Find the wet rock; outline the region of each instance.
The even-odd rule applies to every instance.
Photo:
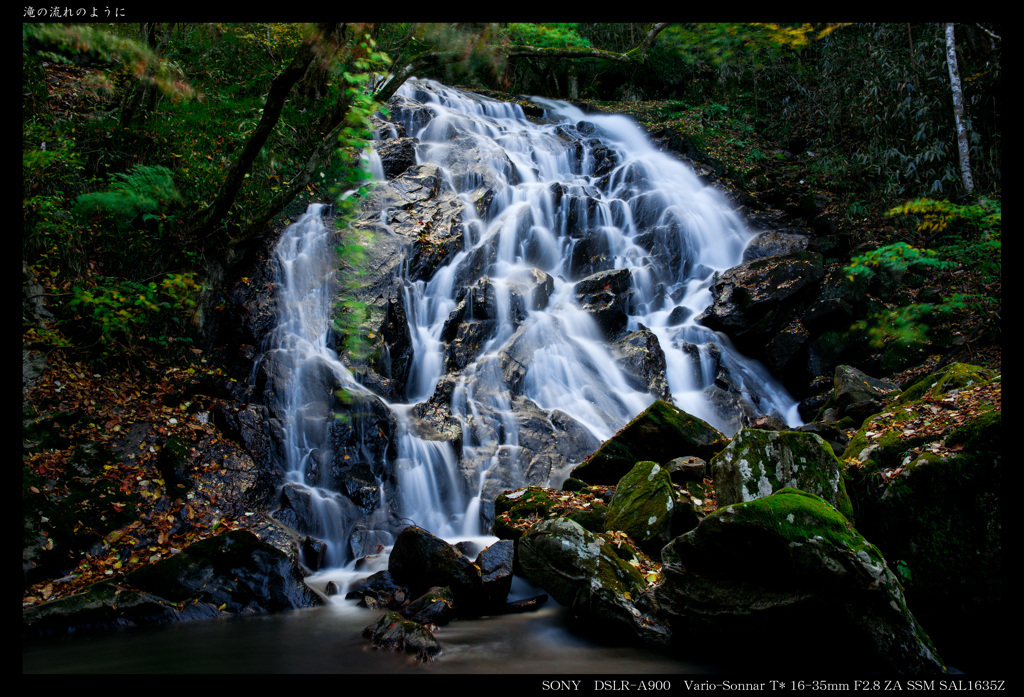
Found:
[[[363,636],[369,638],[374,648],[409,653],[422,662],[431,661],[440,651],[440,646],[432,634],[419,623],[406,619],[396,612],[387,612],[363,630]]]
[[[350,536],[349,544],[353,557],[358,560],[382,553],[385,548],[393,544],[394,537],[389,530],[370,529],[358,524]]]
[[[517,271],[509,275],[507,281],[510,291],[514,292],[523,298],[528,309],[534,311],[545,309],[554,290],[554,279],[548,274],[536,268]]]
[[[665,645],[670,635],[670,631],[637,601],[647,584],[638,571],[615,553],[604,539],[589,532],[573,521],[561,518],[540,522],[529,529],[517,543],[517,555],[525,575],[533,583],[542,588],[561,604],[571,608],[573,619],[598,638],[620,638],[624,635],[652,645]]]
[[[764,348],[768,363],[776,373],[781,372],[789,362],[811,338],[811,332],[798,320],[793,320],[775,334]]]
[[[410,526],[400,533],[391,552],[388,570],[396,582],[407,584],[415,595],[421,594],[432,586],[447,586],[451,589],[462,611],[471,613],[479,610],[485,599],[481,570],[453,546],[421,528]]]
[[[769,495],[784,488],[800,489],[819,496],[850,520],[853,521],[853,510],[843,475],[844,467],[827,444],[816,434],[791,431],[765,431],[753,429],[742,429],[725,449],[710,461],[719,506],[749,501]]]
[[[892,382],[876,379],[851,366],[841,365],[836,368],[834,380],[833,396],[830,405],[837,406],[839,418],[850,416],[859,423],[869,416],[880,411],[885,403],[886,397],[899,391],[899,387]]]
[[[784,255],[807,250],[810,240],[808,236],[780,230],[768,230],[758,234],[750,243],[744,251],[742,261],[747,262],[755,259],[773,256]]]
[[[523,486],[546,486],[552,477],[573,462],[580,462],[601,443],[589,430],[564,412],[555,409],[549,414],[527,398],[519,396],[512,399],[511,410],[517,432],[518,446],[503,445],[497,448],[498,464],[488,470],[481,488],[481,514],[484,527],[489,527],[494,521],[493,502],[502,491]]]
[[[430,280],[437,268],[449,262],[463,247],[462,215],[463,203],[445,182],[437,166],[425,164],[411,167],[398,177],[373,189],[362,206],[359,218],[353,223],[353,227],[373,233],[374,243],[368,251],[365,268],[372,271],[371,278],[359,294],[379,302],[395,295],[394,279],[398,265],[407,261],[409,280]],[[410,247],[409,254],[403,254]]]
[[[441,626],[448,624],[457,614],[456,600],[450,589],[445,587],[435,586],[402,608],[401,613],[403,617],[422,625],[431,624]]]
[[[467,557],[474,558],[478,555],[481,550],[480,546],[472,541],[466,540],[455,543],[454,547]]]
[[[24,638],[40,637],[70,633],[80,634],[108,630],[121,626],[153,624],[185,619],[173,604],[149,593],[120,590],[116,581],[104,581],[86,587],[76,594],[23,609],[22,632]],[[209,616],[216,616],[216,612],[203,605],[202,610]],[[199,612],[192,611],[189,615],[202,616]]]
[[[337,584],[333,581],[329,581],[325,586],[324,593],[327,597],[331,597],[339,594],[339,589]]]
[[[725,447],[727,441],[724,435],[699,418],[693,416],[672,405],[662,401],[656,401],[605,443],[583,463],[574,469],[571,475],[591,484],[614,484],[634,466],[636,462],[644,460],[665,463],[688,452],[708,460]]]
[[[672,399],[666,376],[666,359],[657,337],[653,332],[645,327],[623,336],[610,344],[609,348],[625,378],[634,389],[641,392],[648,392],[657,399],[671,403]]]
[[[906,674],[929,674],[945,672],[933,644],[907,606],[898,581],[877,548],[862,537],[841,514],[814,495],[793,489],[784,489],[770,496],[722,508],[705,518],[696,529],[675,539],[663,551],[663,580],[645,598],[670,622],[676,636],[701,636],[703,641],[729,641],[739,636],[757,645],[766,667],[797,650],[816,665],[834,669],[857,665],[860,670]],[[831,640],[824,643],[812,628],[828,616]]]
[[[608,234],[602,230],[589,230],[579,239],[574,241],[569,261],[569,278],[574,279],[581,279],[601,271],[606,271],[614,268],[614,259],[611,255],[611,249]]]
[[[545,344],[537,335],[537,332],[524,325],[519,327],[503,348],[499,352],[499,365],[502,375],[503,382],[507,385],[511,395],[521,394],[523,381],[526,376],[534,352]]]
[[[393,138],[403,138],[407,136],[405,128],[402,124],[384,120],[377,113],[370,116],[369,121],[374,130],[376,139],[383,141]]]
[[[434,111],[416,101],[400,95],[395,95],[388,102],[388,109],[390,113],[390,121],[401,125],[407,133],[414,136],[434,117]]]
[[[306,535],[302,541],[300,549],[300,560],[306,567],[312,571],[317,571],[323,566],[326,559],[327,546],[325,542]]]
[[[416,165],[416,138],[394,138],[375,142],[372,144],[380,157],[384,173],[386,179],[391,180],[401,175],[409,168]]]
[[[356,462],[349,465],[343,470],[336,470],[334,474],[334,489],[346,495],[359,509],[364,515],[368,515],[380,506],[380,488],[371,466],[364,462]]]
[[[681,306],[677,306],[670,313],[666,323],[667,326],[675,326],[683,324],[689,316],[690,317],[694,311],[687,307]]]
[[[759,356],[766,342],[791,320],[794,313],[803,309],[800,303],[809,298],[824,275],[821,255],[807,252],[800,252],[781,256],[774,256],[745,262],[723,273],[712,285],[713,304],[696,319],[714,331],[722,331],[738,342],[743,350],[752,350]]]
[[[236,530],[195,543],[176,555],[138,569],[120,580],[107,581],[91,585],[78,594],[27,608],[23,614],[23,632],[27,637],[56,633],[94,631],[118,627],[215,617],[223,613],[242,614],[279,611],[322,604],[320,598],[305,586],[295,562],[282,552],[260,541],[248,531]]]
[[[274,518],[301,534],[315,536],[324,534],[323,524],[319,517],[314,494],[310,489],[302,485],[290,482],[283,485],[279,497],[278,509],[274,511]],[[355,505],[348,499],[338,494],[333,494],[329,497],[340,507],[344,515],[354,518],[357,513]]]
[[[592,315],[600,328],[609,336],[613,336],[625,326],[626,320],[625,312],[630,293],[631,274],[629,270],[624,268],[598,272],[576,283],[575,294],[581,308]]]
[[[397,397],[402,394],[415,358],[406,310],[404,304],[404,293],[397,293],[396,297],[386,300],[384,321],[378,329],[384,349],[374,363],[373,367],[380,375],[393,381],[392,394]]]
[[[480,568],[482,581],[484,588],[485,602],[488,606],[497,607],[504,603],[511,588],[513,573],[514,543],[510,540],[500,540],[483,550],[476,559],[475,565]]]
[[[386,478],[390,476],[390,464],[397,456],[395,437],[397,426],[396,418],[388,406],[377,396],[352,393],[347,394],[345,403],[337,399],[333,408],[334,417],[328,427],[331,449],[332,478],[339,483],[354,462],[370,463],[372,474],[376,477]]]
[[[686,456],[673,459],[666,464],[665,468],[673,482],[680,484],[684,484],[689,481],[701,482],[709,473],[706,462],[702,459],[694,456]]]
[[[388,570],[382,570],[351,584],[349,590],[346,594],[345,599],[358,599],[360,605],[373,609],[389,609],[396,610],[402,608],[410,597],[416,597],[411,594],[408,586],[396,582]]]

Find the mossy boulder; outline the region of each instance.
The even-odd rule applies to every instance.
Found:
[[[703,644],[740,641],[756,647],[765,667],[780,659],[797,655],[810,666],[906,674],[942,673],[945,669],[931,641],[908,608],[898,581],[878,549],[858,533],[846,518],[818,496],[787,487],[774,494],[721,508],[703,520],[696,529],[673,540],[663,551],[663,580],[646,595],[660,616],[670,620],[675,637]]]
[[[860,370],[848,365],[839,365],[834,369],[833,388],[827,400],[821,407],[813,418],[814,422],[826,421],[826,411],[832,410],[834,414],[829,418],[852,423],[854,427],[861,425],[866,418],[881,411],[889,398],[899,392],[899,387],[894,383],[874,378]]]
[[[1001,394],[1001,377],[986,369],[960,364],[953,364],[934,375],[919,378],[900,394],[898,398],[883,411],[868,418],[851,438],[842,456],[845,461],[857,465],[855,475],[867,475],[908,464],[908,452],[942,442],[943,438],[961,425],[958,415],[962,408],[978,415],[999,408],[998,398],[986,393]],[[978,389],[978,398],[971,398],[969,393]],[[956,407],[958,402],[964,402],[963,407]]]
[[[105,630],[123,626],[154,623],[180,619],[180,611],[172,603],[148,593],[120,589],[116,581],[105,581],[88,586],[80,592],[70,596],[26,608],[23,612],[23,637],[36,637],[66,633],[71,631],[79,633]],[[204,606],[199,610],[207,612],[207,616],[215,616],[217,611],[210,612],[208,607]],[[195,616],[203,616],[199,611]]]
[[[636,568],[616,553],[608,541],[589,532],[573,521],[559,518],[541,522],[529,529],[517,542],[517,556],[524,573],[531,582],[545,590],[560,604],[571,608],[573,620],[598,639],[621,639],[623,635],[654,645],[666,644],[671,632],[637,601],[648,584]]]
[[[856,489],[859,527],[898,569],[911,607],[954,666],[966,670],[991,663],[991,657],[1003,650],[1000,627],[1005,609],[1002,588],[1002,444],[1001,411],[988,411],[947,434],[939,453],[926,450],[907,458],[883,459],[878,467],[859,471]]]
[[[94,631],[117,627],[216,617],[222,614],[242,614],[277,611],[323,604],[319,596],[305,586],[293,560],[277,549],[258,540],[251,532],[236,530],[195,543],[174,556],[141,568],[125,576],[90,585],[79,593],[28,608],[23,612],[23,631],[27,637],[53,633]]]
[[[596,533],[603,532],[607,506],[596,491],[581,481],[579,488],[572,491],[551,489],[535,486],[526,487],[502,494],[495,501],[495,518],[491,533],[504,540],[516,540],[531,526],[542,520],[563,517],[573,520],[589,531]]]
[[[632,469],[637,462],[650,460],[663,465],[676,457],[691,455],[708,460],[723,449],[728,441],[723,434],[702,420],[666,402],[658,400],[637,416],[582,463],[572,471],[571,476],[592,484],[615,484]]]
[[[830,445],[816,434],[793,431],[765,431],[753,429],[742,429],[725,449],[711,461],[711,465],[719,507],[749,501],[772,494],[784,488],[795,488],[820,496],[838,511],[852,521],[854,512],[845,484],[842,464],[835,455]]]
[[[899,395],[897,402],[902,403],[928,398],[935,399],[950,392],[994,379],[996,375],[995,371],[978,366],[960,363],[952,363],[934,374],[922,376],[910,383]]]
[[[261,541],[249,531],[234,530],[193,544],[178,554],[134,571],[126,576],[126,582],[132,586],[174,602],[204,603],[234,614],[278,611],[321,604],[320,598],[303,583],[301,574],[294,560],[276,548]]]
[[[662,547],[672,539],[675,498],[669,473],[658,464],[651,461],[638,462],[620,481],[609,504],[605,522],[605,530],[619,530],[630,536],[643,551],[650,555],[658,555]]]

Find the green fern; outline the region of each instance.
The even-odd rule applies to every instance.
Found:
[[[143,220],[162,208],[181,202],[182,198],[175,185],[170,171],[166,167],[137,165],[128,174],[118,173],[112,175],[112,181],[108,190],[79,196],[72,210],[73,214],[83,220],[90,220],[98,216],[114,222],[120,227],[128,228],[141,216]]]

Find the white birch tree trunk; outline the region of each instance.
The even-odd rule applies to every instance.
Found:
[[[955,123],[957,134],[961,174],[965,191],[969,195],[973,192],[974,186],[970,168],[968,140],[964,112],[963,94],[958,69],[955,47],[954,23],[946,23],[947,62],[950,75],[954,106]]]

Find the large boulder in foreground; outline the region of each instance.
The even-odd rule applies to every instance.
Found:
[[[870,418],[852,440],[846,456],[861,465],[852,467],[851,491],[857,511],[858,528],[880,548],[903,581],[907,602],[952,664],[965,671],[1000,664],[996,657],[1011,649],[1002,640],[1006,603],[1003,592],[1002,503],[1004,492],[1002,424],[999,407],[1001,380],[991,380],[929,398],[891,404],[888,411]],[[939,382],[933,375],[924,386]]]
[[[389,557],[388,571],[396,582],[408,585],[414,596],[419,596],[433,586],[446,586],[452,589],[461,605],[464,600],[468,606],[478,603],[482,597],[483,590],[480,570],[474,566],[470,560],[452,545],[417,526],[409,526],[400,533]]]
[[[820,496],[849,520],[853,521],[853,507],[845,485],[843,466],[827,443],[818,434],[793,431],[773,431],[750,429],[742,429],[725,449],[711,461],[712,475],[715,482],[718,505],[722,506],[754,500],[788,487],[802,490]]]
[[[679,456],[690,455],[709,460],[726,446],[727,440],[723,434],[702,420],[664,401],[657,401],[636,417],[574,470],[570,476],[592,484],[614,485],[640,461],[650,460],[663,465]]]
[[[126,576],[88,586],[80,593],[28,608],[23,612],[23,629],[26,636],[37,636],[55,633],[92,631],[118,627],[217,617],[226,614],[246,614],[277,611],[323,604],[320,598],[304,584],[295,561],[275,547],[262,542],[248,531],[236,530],[195,543],[176,555],[134,571]]]
[[[666,644],[671,632],[637,601],[648,584],[635,567],[620,557],[607,540],[589,532],[573,521],[560,518],[540,522],[529,529],[517,542],[517,555],[524,573],[529,580],[542,588],[561,604],[571,608],[574,620],[588,629],[592,637],[608,639],[620,639],[624,636],[653,645]]]
[[[696,529],[675,539],[662,551],[664,581],[646,595],[659,614],[670,621],[674,637],[694,639],[695,644],[747,645],[766,666],[798,656],[802,664],[821,668],[905,674],[935,674],[945,670],[933,644],[907,607],[900,584],[878,549],[863,538],[842,515],[813,494],[785,488],[775,494],[723,508],[704,519]]]
[[[389,572],[395,582],[407,585],[415,598],[435,586],[446,587],[451,589],[461,615],[471,615],[502,606],[511,587],[513,547],[511,541],[499,541],[481,552],[475,563],[454,546],[419,527],[409,526],[399,534],[389,558]]]

